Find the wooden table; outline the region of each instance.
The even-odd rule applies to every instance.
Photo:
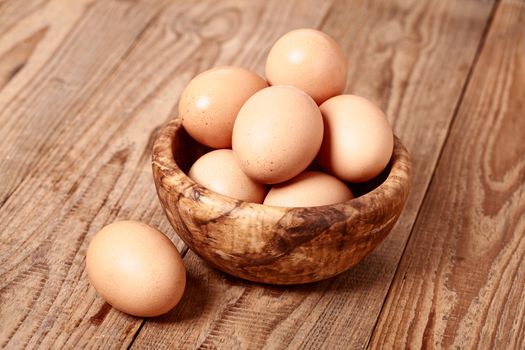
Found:
[[[262,1],[0,0],[0,348],[121,348],[320,349],[389,348],[525,349],[525,2],[516,0],[370,1]],[[358,266],[336,278],[311,285],[287,287],[262,286],[240,280],[211,269],[183,245],[167,222],[156,197],[150,166],[150,148],[159,126],[176,116],[176,103],[183,87],[197,73],[213,66],[229,64],[247,67],[263,73],[265,56],[273,42],[288,30],[300,27],[320,28],[340,42],[348,56],[350,69],[347,91],[368,97],[381,106],[413,157],[413,188],[405,212],[387,240]],[[115,311],[98,296],[88,282],[84,267],[87,246],[92,236],[105,224],[121,219],[143,220],[170,235],[183,254],[188,273],[188,287],[180,304],[164,318],[140,319]]]

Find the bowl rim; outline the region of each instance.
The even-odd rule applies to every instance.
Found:
[[[344,211],[350,206],[364,214],[370,213],[377,210],[378,206],[370,206],[369,202],[377,202],[381,203],[380,207],[396,207],[400,199],[395,194],[402,194],[401,204],[405,203],[408,192],[406,188],[410,186],[411,168],[411,162],[409,153],[398,137],[394,133],[394,145],[392,155],[389,162],[390,170],[385,180],[378,186],[372,190],[360,196],[344,202],[320,206],[302,207],[282,207],[242,201],[210,190],[192,180],[178,165],[174,158],[173,149],[176,132],[182,132],[182,118],[178,117],[161,126],[153,145],[152,156],[152,165],[154,173],[158,172],[161,176],[160,185],[156,176],[154,180],[157,186],[168,187],[170,192],[172,191],[189,199],[195,200],[198,192],[198,200],[206,201],[208,205],[226,205],[270,211],[281,216],[294,211],[299,211],[303,213],[314,212],[328,208]]]

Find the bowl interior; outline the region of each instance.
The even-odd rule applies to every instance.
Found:
[[[173,156],[173,160],[183,173],[187,175],[191,167],[196,160],[203,155],[213,150],[197,142],[187,133],[185,129],[181,127],[176,132],[177,141],[172,143],[171,151]],[[377,176],[373,179],[369,181],[361,183],[347,183],[347,184],[356,198],[372,191],[381,185],[387,178],[391,170],[392,162],[391,160],[384,170]],[[319,171],[325,171],[314,161],[310,168]],[[188,176],[188,181],[193,181],[189,178]]]

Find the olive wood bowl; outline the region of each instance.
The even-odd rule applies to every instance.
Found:
[[[154,143],[152,161],[154,179],[159,199],[170,222],[182,240],[199,256],[213,266],[229,274],[252,281],[274,284],[296,284],[312,282],[328,278],[348,270],[373,250],[388,234],[401,214],[409,192],[411,164],[408,152],[396,136],[393,153],[389,166],[385,169],[382,183],[369,192],[349,201],[332,205],[313,207],[287,208],[244,202],[211,191],[194,182],[185,173],[197,158],[209,150],[190,138],[181,125],[180,119],[175,119],[161,129]]]

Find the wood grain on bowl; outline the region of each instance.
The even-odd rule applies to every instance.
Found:
[[[191,139],[181,125],[180,119],[175,119],[162,128],[153,146],[153,172],[159,198],[170,222],[186,244],[207,262],[223,271],[238,277],[258,282],[277,284],[292,284],[312,282],[332,277],[352,267],[377,246],[387,235],[399,217],[407,198],[410,186],[410,157],[400,140],[396,138],[388,175],[381,185],[369,193],[347,202],[326,206],[303,208],[282,208],[244,202],[217,194],[192,181],[183,171],[203,152],[202,146]]]

